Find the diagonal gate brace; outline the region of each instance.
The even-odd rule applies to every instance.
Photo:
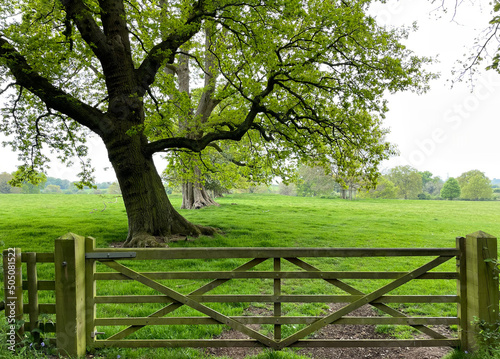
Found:
[[[188,295],[201,295],[225,283],[231,279],[216,279],[204,285],[198,289],[188,294]],[[121,331],[115,334],[108,338],[108,340],[117,340],[122,339],[144,327],[144,325],[134,325],[128,327]],[[170,313],[183,306],[183,303],[176,302],[168,305],[155,312],[147,317],[162,317]],[[258,258],[250,261],[234,269],[235,272],[240,271],[246,271],[252,268],[265,261],[267,258]]]
[[[119,263],[112,261],[104,261],[103,263],[109,267],[114,269],[130,278],[139,282],[166,295],[171,298],[200,312],[207,315],[221,323],[227,325],[236,330],[243,333],[256,340],[268,347],[277,348],[277,342],[229,317],[222,314],[166,286],[151,279],[146,276],[131,269]]]
[[[325,281],[352,295],[366,295],[363,292],[337,279],[325,279]],[[407,315],[385,304],[381,303],[370,303],[370,305],[394,317],[408,317]],[[447,337],[439,333],[424,325],[410,325],[415,329],[429,336],[434,339],[447,339]],[[319,271],[321,270],[297,258],[286,258],[286,260],[307,271]]]
[[[343,316],[362,306],[371,302],[398,287],[418,277],[452,258],[451,256],[443,256],[437,258],[382,287],[374,291],[351,303],[332,314],[318,320],[303,329],[288,337],[278,343],[280,349],[284,348],[331,323],[332,323],[339,319]]]

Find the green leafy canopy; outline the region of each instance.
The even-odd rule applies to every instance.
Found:
[[[378,175],[378,165],[395,150],[383,139],[387,132],[381,122],[387,109],[384,94],[403,90],[425,91],[432,75],[422,69],[431,59],[416,56],[402,44],[410,29],[395,29],[379,26],[369,12],[371,1],[277,0],[168,0],[152,1],[90,0],[60,1],[38,0],[8,1],[0,0],[0,73],[2,92],[10,97],[3,110],[0,131],[12,137],[8,144],[21,154],[25,171],[44,171],[47,166],[46,150],[58,152],[61,161],[69,161],[72,156],[81,157],[83,181],[92,182],[92,170],[86,158],[85,140],[91,130],[109,143],[123,136],[139,137],[146,155],[162,152],[178,155],[186,151],[197,152],[207,171],[223,173],[227,163],[248,165],[246,170],[262,180],[277,175],[291,176],[290,166],[298,162],[321,164],[349,177],[361,177],[373,182]],[[190,57],[192,93],[184,91],[177,71],[181,54]],[[213,103],[210,111],[197,111],[207,98]],[[124,66],[123,75],[115,71],[116,66]]]

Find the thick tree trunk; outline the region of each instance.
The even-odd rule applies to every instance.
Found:
[[[189,182],[182,185],[182,191],[183,197],[181,209],[200,209],[204,207],[215,205],[218,206],[219,204],[212,199],[209,195],[204,186],[191,182]]]
[[[106,144],[110,161],[114,167],[121,190],[128,217],[128,236],[124,244],[125,247],[143,247],[160,246],[174,236],[197,236],[201,234],[211,235],[215,233],[214,228],[195,225],[189,222],[176,211],[170,202],[151,157],[146,158],[141,150],[141,136],[130,137],[126,136],[120,141],[115,141]]]
[[[215,60],[209,50],[211,43],[211,32],[209,27],[207,27],[205,41],[206,52],[205,65],[205,89],[202,94],[197,108],[195,114],[193,109],[189,117],[181,119],[180,126],[183,130],[189,133],[188,137],[195,139],[201,138],[202,133],[198,127],[197,121],[202,124],[206,122],[215,108],[219,101],[212,99],[215,88],[215,77],[212,72],[215,67]],[[201,179],[201,170],[194,164],[193,172],[194,176],[193,180],[182,184],[182,191],[183,199],[181,209],[198,209],[209,206],[218,205],[209,195]],[[186,93],[190,96],[190,75],[189,56],[185,55],[181,55],[179,59],[179,65],[177,69],[177,73],[179,84],[179,91]]]
[[[220,206],[210,197],[201,180],[201,173],[197,166],[194,169],[194,180],[182,184],[182,204],[181,209],[200,209],[204,207],[215,205],[216,206]]]

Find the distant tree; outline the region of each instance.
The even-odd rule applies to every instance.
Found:
[[[256,185],[269,182],[273,177],[269,175],[259,176],[255,172],[266,172],[262,166],[262,171],[251,171],[244,162],[240,162],[230,155],[231,147],[222,145],[214,145],[217,150],[213,148],[205,154],[206,158],[203,160],[187,153],[174,153],[167,157],[169,163],[162,175],[162,179],[167,183],[169,187],[178,187],[182,193],[182,200],[181,209],[199,209],[208,206],[217,206],[216,197],[221,197],[231,189],[236,188],[249,188],[248,182],[245,186],[244,182],[249,181]],[[221,157],[221,152],[226,155]]]
[[[297,194],[296,184],[289,184],[288,185],[282,182],[281,182],[278,187],[278,190],[279,194],[283,195],[292,196],[296,196]]]
[[[269,186],[268,186],[264,184],[260,184],[258,185],[250,186],[248,189],[250,194],[251,193],[260,194],[267,193],[271,193]]]
[[[422,192],[418,196],[419,199],[430,199],[433,197],[437,197],[440,195],[440,191],[443,186],[443,182],[438,176],[434,176],[430,171],[421,171],[420,174],[422,178]]]
[[[471,170],[461,174],[458,178],[457,176],[457,180],[461,188],[469,182],[471,178],[477,175],[482,177],[487,178],[484,173],[478,170]]]
[[[422,183],[425,188],[425,186],[426,184],[432,180],[432,173],[429,171],[422,171],[424,172],[419,172],[422,178]]]
[[[339,191],[341,199],[346,199],[353,200],[358,192],[358,190],[362,187],[361,183],[364,183],[364,187],[372,187],[374,183],[368,184],[366,181],[360,180],[360,178],[356,176],[345,176],[335,175],[334,178],[336,184],[334,187],[335,191]]]
[[[444,184],[440,192],[440,196],[445,199],[452,200],[452,199],[460,197],[461,191],[461,189],[458,182],[456,178],[450,177]]]
[[[67,194],[75,194],[79,192],[79,189],[72,183],[69,187],[68,189],[64,190],[64,193]]]
[[[389,199],[393,199],[398,197],[399,188],[395,186],[393,182],[384,176],[379,178],[376,188],[372,189],[368,191],[360,191],[357,198],[370,198]]]
[[[493,195],[493,191],[491,187],[491,182],[489,178],[482,172],[478,170],[473,170],[464,173],[459,177],[457,179],[460,185],[461,189],[461,197],[465,199],[475,200],[484,199],[491,199]]]
[[[0,193],[7,194],[7,193],[11,193],[12,186],[9,183],[10,180],[12,180],[13,176],[10,174],[6,172],[2,172],[4,173],[0,173]]]
[[[223,195],[229,193],[229,188],[225,187],[218,179],[210,177],[207,177],[207,178],[205,182],[205,189],[211,196],[211,198],[223,197]]]
[[[44,190],[44,193],[52,193],[50,194],[58,193],[62,193],[61,187],[59,185],[55,185],[51,184],[51,185],[46,186]]]
[[[41,187],[44,187],[40,185],[35,185],[31,183],[27,182],[24,182],[21,187],[21,193],[26,194],[40,194],[41,192]]]
[[[423,187],[423,192],[430,195],[430,196],[437,197],[439,196],[444,183],[439,177],[435,176],[426,182]]]
[[[101,183],[97,183],[96,185],[97,189],[104,190],[109,188],[109,186],[113,183],[111,182],[103,182]]]
[[[399,166],[392,168],[389,172],[388,177],[394,184],[399,189],[398,196],[405,199],[417,198],[418,194],[422,192],[423,185],[422,184],[422,175],[414,168],[410,166],[406,165],[407,166]]]
[[[110,194],[121,194],[121,191],[119,185],[115,182],[108,187],[107,192]]]
[[[59,186],[61,190],[67,190],[71,186],[71,182],[69,180],[52,177],[47,177],[47,179],[45,185],[46,187],[50,185],[54,185]]]
[[[297,193],[300,196],[311,196],[328,195],[332,193],[335,185],[335,181],[333,176],[326,174],[323,167],[310,167],[305,165],[301,165],[298,170]]]

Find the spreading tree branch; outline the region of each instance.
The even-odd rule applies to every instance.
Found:
[[[246,163],[239,161],[236,160],[222,150],[222,148],[215,143],[212,143],[207,146],[214,148],[217,152],[218,152],[228,161],[238,166],[243,167],[252,167],[254,166],[250,166]]]
[[[0,36],[0,56],[15,78],[18,85],[25,88],[40,98],[48,107],[60,112],[72,118],[79,123],[84,126],[99,134],[103,132],[109,125],[104,114],[97,109],[79,100],[62,90],[56,87],[45,78],[35,71],[28,63],[25,57],[18,52],[8,41]]]
[[[164,63],[171,64],[174,62],[174,58],[179,47],[194,36],[201,28],[202,18],[208,14],[204,12],[204,5],[205,1],[199,0],[192,8],[183,26],[177,31],[170,34],[161,42],[153,47],[136,72],[136,77],[140,83],[141,89],[137,95],[143,96],[149,87],[154,81],[158,71]]]
[[[104,63],[106,58],[110,55],[112,49],[111,48],[104,33],[92,16],[92,11],[80,0],[60,0],[67,14],[67,18],[73,20],[84,40],[90,47],[101,63]]]
[[[190,150],[194,152],[200,152],[213,142],[221,140],[229,140],[238,141],[251,129],[258,114],[263,112],[266,109],[261,105],[261,101],[271,93],[273,92],[275,83],[276,74],[269,78],[266,88],[251,101],[252,105],[243,122],[230,131],[223,131],[207,133],[199,139],[191,139],[187,137],[176,137],[159,140],[148,144],[145,149],[145,153],[149,155],[169,149],[182,148]]]

